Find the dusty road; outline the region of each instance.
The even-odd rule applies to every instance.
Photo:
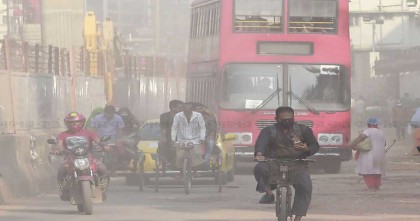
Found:
[[[255,182],[251,174],[242,174],[236,176],[235,182],[228,188],[224,188],[221,194],[216,192],[216,186],[195,186],[189,196],[185,195],[182,188],[166,188],[155,194],[152,188],[147,188],[141,193],[134,187],[125,186],[122,179],[114,180],[109,193],[109,200],[105,203],[94,206],[94,214],[90,216],[81,215],[77,213],[75,207],[59,200],[55,190],[51,193],[27,199],[21,199],[7,205],[0,205],[0,221],[54,221],[58,220],[103,221],[127,221],[142,220],[159,221],[163,220],[186,221],[235,220],[275,220],[274,205],[262,205],[256,204],[261,195],[255,192]],[[365,191],[365,186],[353,172],[355,162],[348,162],[344,164],[341,173],[336,175],[327,175],[317,171],[312,175],[314,187],[313,198],[308,217],[303,220],[312,221],[363,221],[367,220],[382,221],[401,220],[420,221],[420,158],[405,156],[408,146],[401,142],[390,150],[388,161],[388,172],[383,181],[383,187],[381,191],[373,193]]]

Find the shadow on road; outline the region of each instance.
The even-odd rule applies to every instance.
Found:
[[[69,215],[80,214],[75,210],[71,210],[69,207],[69,210],[64,210],[46,209],[9,209],[3,210],[7,212],[20,213],[34,213],[43,214],[62,215]]]
[[[221,219],[207,219],[209,220],[202,219],[186,220],[184,221],[214,221],[218,220],[229,221],[255,221],[255,219],[254,218],[250,219],[228,219],[225,218]],[[275,219],[258,219],[258,221],[272,221]]]
[[[1,216],[1,220],[10,221],[20,221],[25,220],[23,217],[13,216]]]

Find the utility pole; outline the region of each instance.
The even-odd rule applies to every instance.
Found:
[[[109,13],[108,13],[109,11],[108,0],[103,0],[103,16],[102,20],[105,20],[108,16],[109,18]]]
[[[160,45],[160,0],[155,0],[155,19],[155,29],[156,27],[155,34],[155,55],[159,55]]]
[[[375,46],[376,42],[375,38],[376,32],[376,20],[374,19],[371,21],[372,25],[372,52],[375,52]]]
[[[9,1],[11,0],[6,0],[6,9],[7,25],[7,37],[11,36],[10,35],[10,18],[9,5]]]

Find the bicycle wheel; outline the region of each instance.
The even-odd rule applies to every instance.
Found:
[[[184,186],[185,193],[188,194],[190,193],[191,185],[191,178],[192,180],[191,174],[192,176],[191,169],[191,163],[190,159],[186,158],[185,160],[184,158],[183,168],[183,172]]]
[[[157,156],[155,162],[155,192],[158,192],[159,186],[159,178],[160,174],[158,173],[160,173],[159,169],[160,159],[159,161],[159,156]]]
[[[278,221],[287,221],[288,214],[287,211],[287,206],[288,208],[287,201],[287,188],[285,187],[278,187],[276,191],[276,215],[278,219]]]

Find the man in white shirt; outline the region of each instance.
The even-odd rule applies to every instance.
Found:
[[[192,152],[192,167],[202,163],[202,159],[204,152],[203,146],[205,138],[206,133],[205,122],[203,117],[200,113],[193,111],[194,103],[188,102],[183,104],[183,111],[178,113],[175,115],[171,130],[171,138],[173,142],[178,141],[182,143],[190,142],[194,144],[194,148]],[[177,153],[176,162],[177,166],[183,165],[180,161],[184,160],[183,159],[182,154],[180,158],[178,150]]]
[[[205,126],[205,122],[203,116],[198,112],[192,111],[194,103],[189,102],[184,104],[184,108],[182,112],[180,112],[175,115],[173,124],[171,130],[171,135],[172,141],[191,142],[194,144],[198,144],[202,143],[205,139],[206,130]]]

